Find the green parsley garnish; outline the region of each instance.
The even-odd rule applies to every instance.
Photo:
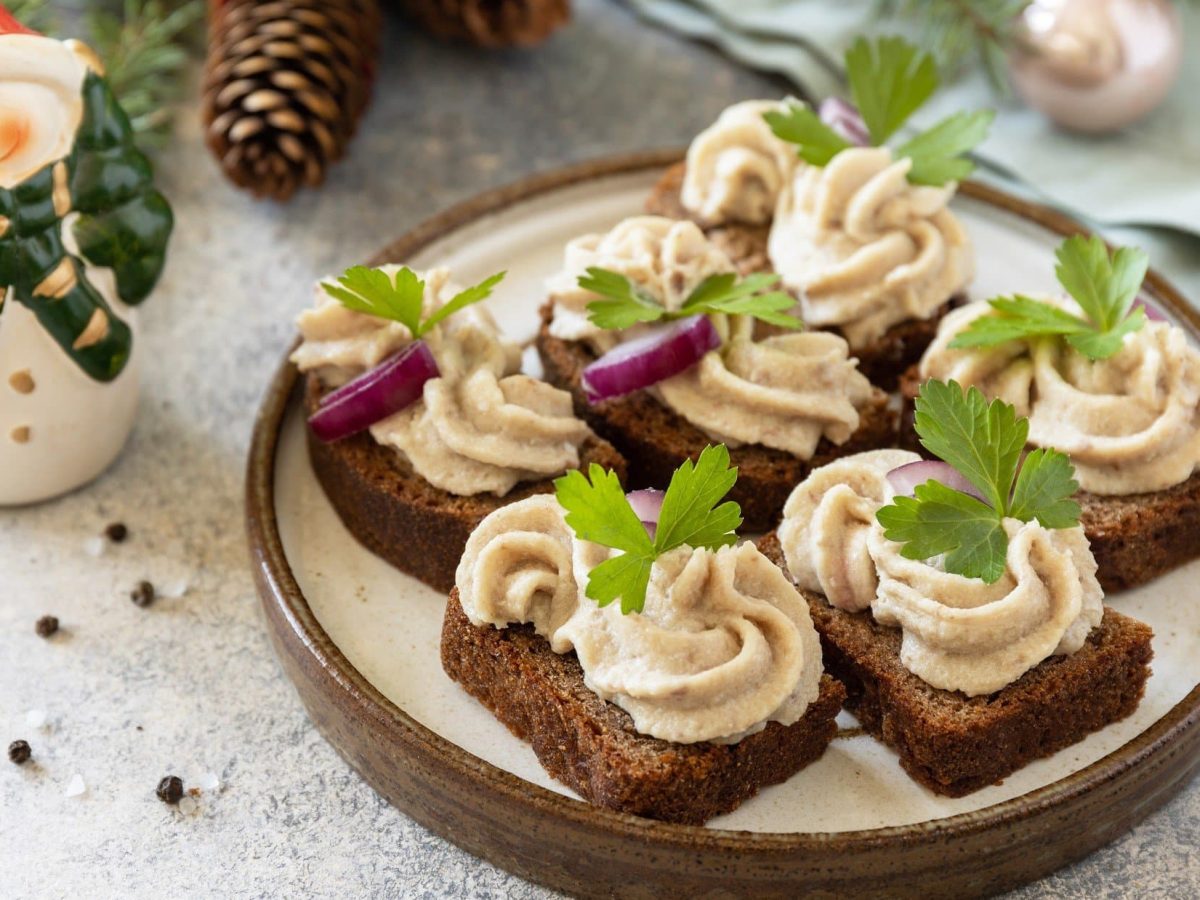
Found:
[[[715,549],[736,543],[735,530],[743,523],[740,508],[734,501],[720,502],[737,480],[737,469],[730,466],[729,452],[724,445],[708,446],[694,465],[689,459],[675,472],[665,493],[655,537],[651,537],[629,503],[615,473],[593,462],[587,476],[575,469],[554,481],[558,503],[566,510],[565,521],[578,538],[623,552],[599,564],[590,572],[585,594],[603,607],[620,597],[622,613],[642,612],[652,565],[660,555],[681,546]]]
[[[577,279],[580,287],[606,298],[588,304],[589,320],[602,329],[623,329],[639,323],[678,319],[702,313],[713,314],[748,315],[766,322],[790,329],[802,328],[804,323],[785,312],[796,305],[795,299],[783,291],[762,292],[780,280],[778,275],[765,273],[751,275],[739,281],[734,272],[709,276],[696,286],[679,310],[669,310],[624,275],[598,267],[590,267]]]
[[[1148,268],[1148,255],[1138,248],[1119,247],[1110,258],[1104,243],[1099,237],[1086,238],[1076,235],[1064,241],[1056,251],[1058,280],[1076,301],[1086,317],[1079,317],[1044,302],[1022,295],[995,298],[988,301],[997,314],[980,316],[954,338],[948,346],[955,348],[992,347],[1011,340],[1059,336],[1076,350],[1094,361],[1109,358],[1121,348],[1124,337],[1141,329],[1147,321],[1143,308],[1133,306]]]
[[[853,101],[859,110],[874,146],[883,146],[939,87],[939,77],[932,57],[900,37],[886,37],[873,42],[861,37],[845,53],[845,64]],[[932,128],[893,149],[896,156],[913,161],[906,179],[915,184],[940,185],[968,177],[974,166],[964,155],[984,140],[995,114],[991,109],[972,113],[960,112],[947,117]],[[783,140],[797,144],[800,157],[813,165],[824,166],[839,153],[853,145],[820,119],[815,111],[796,102],[789,102],[786,111],[770,111],[763,115],[775,134]]]
[[[505,276],[507,272],[500,272],[457,294],[422,321],[425,284],[409,267],[402,267],[395,274],[394,279],[381,269],[355,266],[346,270],[336,284],[322,281],[322,288],[331,296],[351,310],[398,322],[406,326],[414,339],[420,338],[445,319],[464,308],[486,299],[495,287]]]
[[[985,501],[932,480],[916,487],[913,497],[898,497],[876,512],[886,538],[904,544],[901,553],[907,559],[924,560],[944,553],[946,571],[994,584],[1004,572],[1008,540],[1002,520],[1009,517],[1028,522],[1036,519],[1046,528],[1071,528],[1079,522],[1080,506],[1071,498],[1078,488],[1068,456],[1052,449],[1035,449],[1020,461],[1028,435],[1028,419],[1016,417],[1014,407],[997,399],[989,403],[976,387],[965,393],[957,382],[930,381],[924,384],[916,401],[915,427],[924,448],[955,468],[981,493]]]

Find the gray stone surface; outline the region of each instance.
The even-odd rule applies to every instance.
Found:
[[[469,856],[419,828],[378,798],[317,735],[271,653],[251,582],[241,519],[243,466],[254,409],[315,276],[357,260],[420,219],[470,194],[542,168],[606,152],[682,143],[731,100],[781,90],[699,48],[638,26],[622,9],[598,0],[582,0],[574,28],[535,53],[485,53],[439,46],[391,25],[376,101],[348,160],[336,169],[324,190],[303,194],[287,207],[255,203],[222,182],[190,118],[160,168],[180,221],[173,256],[160,292],[143,308],[150,357],[139,425],[119,465],[91,488],[50,505],[0,512],[0,744],[24,736],[33,746],[37,763],[20,769],[0,760],[0,896],[11,898],[85,896],[542,897],[548,894]],[[1200,787],[1195,787],[1115,844],[1017,897],[1193,897],[1200,894]],[[158,778],[174,772],[193,785],[208,771],[220,775],[222,788],[202,794],[187,813],[168,808],[153,798]],[[141,577],[164,587],[187,582],[185,595],[139,610],[126,597]],[[114,519],[129,524],[130,539],[94,559],[84,545]],[[60,616],[64,632],[47,643],[33,635],[33,622],[46,611]],[[88,786],[82,798],[63,796],[76,773]],[[28,725],[29,710],[46,711],[46,726]]]

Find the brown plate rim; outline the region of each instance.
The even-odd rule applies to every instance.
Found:
[[[409,751],[427,754],[466,783],[479,784],[500,802],[652,848],[739,854],[782,861],[793,853],[808,858],[833,852],[853,856],[885,848],[911,847],[934,840],[946,847],[1047,813],[1069,816],[1073,802],[1114,785],[1139,770],[1156,770],[1159,778],[1141,798],[1136,812],[1102,839],[1033,863],[1017,876],[987,883],[988,891],[1042,875],[1112,839],[1169,798],[1200,769],[1200,684],[1151,727],[1102,759],[1054,783],[990,807],[927,822],[850,832],[780,833],[728,831],[663,823],[605,810],[530,783],[479,758],[428,729],[388,700],[348,661],[318,623],[288,565],[279,534],[274,501],[275,454],[284,417],[297,383],[297,372],[285,356],[271,382],[257,416],[247,466],[246,501],[247,532],[258,588],[280,658],[299,688],[300,667],[316,665],[321,683],[340,691],[368,729],[377,726],[403,738]],[[538,174],[476,196],[426,220],[383,249],[373,261],[403,261],[458,228],[536,196],[589,181],[661,169],[683,158],[680,149],[666,149],[605,157]],[[960,185],[962,194],[1022,217],[1061,235],[1089,232],[1064,214],[975,181]],[[1148,291],[1195,336],[1200,335],[1200,316],[1168,281],[1152,269],[1145,280]],[[487,844],[459,834],[415,803],[400,808],[430,829],[480,855],[489,855]],[[524,866],[506,857],[500,864],[528,878],[557,888],[592,893],[587,886],[554,875],[542,876],[534,862]],[[368,775],[345,743],[346,735],[332,736],[330,723],[318,719],[312,702],[300,692],[322,731],[354,766]]]

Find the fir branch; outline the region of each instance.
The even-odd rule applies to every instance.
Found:
[[[1017,22],[1030,0],[877,0],[872,19],[883,17],[908,21],[918,26],[922,46],[935,57],[941,71],[960,71],[974,64],[982,65],[996,90],[1007,93],[1008,85],[1005,53],[1017,40]]]
[[[16,20],[28,28],[44,33],[55,28],[57,21],[55,14],[46,0],[6,0],[5,5]]]
[[[162,145],[169,133],[175,105],[183,93],[183,77],[188,55],[185,45],[194,26],[204,21],[205,6],[202,0],[125,0],[119,12],[102,3],[91,3],[86,17],[87,31],[93,48],[105,63],[107,80],[139,136],[139,142],[151,146]]]
[[[91,0],[67,6],[62,18],[47,0],[7,0],[6,5],[18,21],[41,33],[57,37],[78,37],[90,46],[104,63],[106,80],[126,112],[143,148],[161,146],[169,133],[175,104],[183,95],[186,64],[192,52],[201,46],[205,9],[204,0]]]

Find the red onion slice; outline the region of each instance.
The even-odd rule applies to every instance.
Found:
[[[424,383],[440,374],[435,360],[427,344],[419,339],[376,367],[329,394],[321,400],[318,410],[307,421],[316,437],[325,442],[333,442],[356,433],[410,405],[422,395]]]
[[[661,513],[665,492],[655,489],[642,489],[628,493],[626,497],[631,507],[647,531],[651,539],[655,538],[658,523]]]
[[[866,146],[870,144],[870,136],[865,124],[856,106],[849,102],[837,97],[829,97],[820,103],[819,112],[820,119],[846,140],[858,146]]]
[[[931,480],[937,481],[949,488],[965,493],[985,502],[986,500],[974,485],[957,470],[945,462],[936,460],[919,460],[899,467],[888,472],[887,479],[899,496],[913,496],[916,487]]]
[[[1167,317],[1149,298],[1146,294],[1141,293],[1133,305],[1133,309],[1142,308],[1147,318],[1152,321],[1166,322],[1170,321]]]
[[[681,320],[646,336],[619,345],[585,368],[582,383],[590,403],[596,403],[648,387],[682,372],[694,365],[708,352],[720,346],[720,337],[710,320],[703,314]]]

